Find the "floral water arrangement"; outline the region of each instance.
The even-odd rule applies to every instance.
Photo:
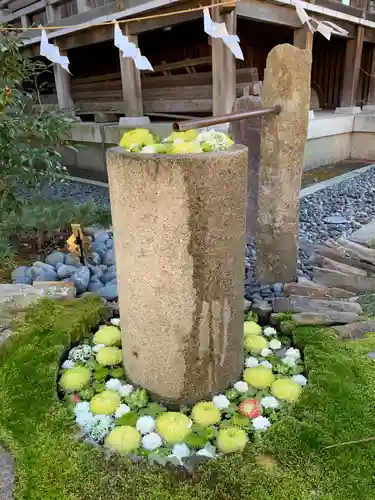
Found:
[[[188,130],[184,132],[173,132],[162,141],[151,133],[148,129],[135,129],[124,133],[119,144],[122,148],[129,152],[136,152],[152,154],[175,154],[198,153],[220,151],[230,148],[234,143],[230,137],[224,133],[212,129],[200,133],[196,130]]]
[[[121,340],[119,320],[114,318],[111,325],[101,326],[95,334],[83,343],[71,349],[60,370],[59,387],[71,406],[76,422],[80,427],[85,439],[103,447],[107,452],[127,455],[135,460],[148,459],[151,463],[166,464],[191,468],[203,461],[219,457],[225,454],[243,451],[248,442],[262,436],[300,396],[307,380],[303,373],[305,368],[299,350],[293,347],[288,337],[279,337],[275,328],[268,326],[263,328],[254,321],[244,321],[245,362],[242,379],[237,381],[222,394],[215,395],[212,400],[198,402],[191,408],[184,407],[177,411],[171,411],[151,399],[145,389],[134,387],[127,379],[122,363]]]

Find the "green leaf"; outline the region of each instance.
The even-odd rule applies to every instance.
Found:
[[[160,415],[166,411],[166,408],[157,403],[151,402],[146,407],[139,410],[139,415],[141,416],[146,415],[151,416],[155,418]]]
[[[137,413],[133,412],[129,412],[121,417],[115,421],[115,425],[118,426],[128,426],[135,427],[139,416]]]
[[[190,447],[194,449],[198,449],[202,448],[206,444],[207,440],[199,434],[195,433],[191,433],[185,440],[186,444]]]
[[[251,429],[251,423],[249,418],[244,415],[238,414],[240,413],[236,413],[231,417],[230,422],[230,424],[234,426],[243,428],[244,429]]]

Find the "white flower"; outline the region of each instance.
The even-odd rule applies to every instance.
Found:
[[[98,442],[102,441],[107,435],[113,426],[113,418],[107,415],[95,415],[94,418],[94,423],[91,428],[88,434],[90,438]]]
[[[128,405],[124,404],[120,404],[118,408],[116,410],[115,414],[115,418],[117,419],[130,412],[130,409]]]
[[[121,396],[122,397],[123,397],[127,396],[133,392],[134,388],[132,385],[128,384],[124,384],[118,391]]]
[[[270,349],[275,350],[281,349],[282,345],[280,341],[276,339],[274,339],[270,341],[268,345]]]
[[[95,416],[89,411],[85,412],[84,413],[83,411],[76,414],[76,423],[80,426],[82,427],[86,434],[90,432],[91,429],[96,422]]]
[[[70,369],[74,367],[75,363],[75,362],[71,360],[68,360],[64,361],[62,365],[60,366],[64,369]]]
[[[268,337],[272,336],[277,334],[277,332],[275,328],[267,326],[263,330],[263,334]]]
[[[272,353],[271,349],[267,348],[263,348],[265,349],[262,349],[260,353],[262,357],[266,357],[270,355]]]
[[[154,432],[153,432],[143,436],[141,441],[144,448],[150,451],[152,451],[161,447],[162,445],[162,439],[160,435]]]
[[[231,146],[232,142],[229,137],[225,134],[221,132],[210,129],[212,130],[202,132],[197,136],[196,141],[198,143],[206,142],[210,145],[213,151],[216,151],[228,149]]]
[[[149,416],[141,416],[138,420],[136,424],[136,428],[142,435],[147,434],[148,434],[154,431],[155,427],[155,420],[153,417]]]
[[[300,358],[301,356],[299,349],[294,348],[290,348],[285,352],[285,356],[290,358],[294,358],[296,360]]]
[[[281,360],[283,364],[284,364],[292,368],[296,365],[296,361],[295,358],[287,356]]]
[[[116,378],[112,378],[108,380],[105,385],[106,387],[106,389],[116,391],[120,391],[120,390],[123,386],[122,381]]]
[[[181,138],[177,138],[173,140],[173,144],[180,144],[184,142],[185,141]]]
[[[143,147],[141,151],[142,153],[155,154],[156,152],[156,148],[154,146],[150,145]]]
[[[212,401],[217,408],[221,410],[229,407],[230,403],[229,399],[224,395],[220,394],[213,397]]]
[[[262,416],[258,416],[252,420],[252,423],[255,430],[264,430],[268,429],[271,425],[271,423],[268,418]]]
[[[249,388],[248,384],[244,381],[239,381],[235,383],[233,387],[238,391],[242,393],[243,393],[247,392]]]
[[[180,459],[188,457],[190,454],[190,450],[188,446],[184,443],[180,444],[175,444],[172,449],[172,455]]]
[[[279,403],[277,399],[275,397],[271,396],[267,396],[267,397],[262,398],[260,402],[261,406],[266,408],[270,408],[274,409],[279,407]]]
[[[119,327],[120,325],[120,318],[112,318],[110,322],[111,322],[112,325]]]
[[[90,406],[89,402],[84,401],[82,402],[78,402],[74,407],[74,411],[76,415],[79,413],[86,413],[90,411]]]
[[[258,365],[259,363],[258,359],[250,356],[251,357],[247,357],[245,361],[245,366],[248,368],[252,368]]]
[[[202,448],[196,452],[196,455],[201,456],[207,457],[210,458],[215,458],[216,456],[217,455],[211,452],[207,449],[206,448]]]
[[[69,358],[74,361],[76,361],[85,362],[89,360],[92,355],[92,349],[90,345],[86,344],[82,344],[71,349],[69,353]]]
[[[296,374],[298,375],[294,375],[291,377],[295,382],[303,387],[304,386],[307,384],[307,378],[301,374]]]
[[[92,347],[92,351],[96,353],[98,353],[101,349],[105,347],[105,344],[96,344],[96,345]]]
[[[266,368],[271,369],[273,368],[273,366],[269,361],[265,360],[261,362],[260,365]]]

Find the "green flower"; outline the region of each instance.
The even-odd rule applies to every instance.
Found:
[[[262,329],[260,325],[253,321],[245,321],[244,324],[244,333],[245,337],[251,335],[260,336],[262,333]]]
[[[192,419],[197,423],[205,427],[218,423],[221,419],[221,414],[219,409],[211,402],[199,402],[193,407],[191,415]]]
[[[122,362],[122,353],[120,349],[116,347],[110,346],[112,347],[103,347],[96,355],[96,359],[99,364],[105,366],[111,366],[119,364]]]
[[[244,379],[248,384],[257,389],[264,389],[271,386],[275,379],[275,377],[271,369],[261,366],[257,366],[252,368],[248,368],[245,370],[243,375]]]
[[[95,334],[93,338],[93,344],[103,344],[106,346],[111,346],[121,342],[121,333],[119,329],[115,326],[101,326]]]
[[[184,442],[187,437],[191,431],[191,420],[185,415],[181,413],[177,412],[166,412],[156,418],[156,427],[157,431],[164,439],[168,444],[173,444],[180,443]]]
[[[114,413],[119,405],[120,405],[121,401],[120,395],[114,391],[106,390],[98,394],[93,397],[90,403],[90,408],[93,414],[99,414],[110,415]]]
[[[169,150],[170,155],[171,154],[177,154],[196,153],[200,153],[204,152],[200,145],[194,142],[182,142],[180,143],[172,144]]]
[[[231,453],[239,451],[243,451],[248,441],[248,437],[246,431],[240,428],[236,427],[229,427],[225,428],[221,428],[218,433],[216,443],[219,450],[223,453]]]
[[[78,391],[84,388],[90,381],[91,373],[89,369],[85,367],[81,366],[74,366],[74,367],[65,371],[62,375],[60,379],[60,384],[61,388],[65,391],[70,392]]]
[[[268,343],[266,339],[264,337],[256,335],[247,335],[249,336],[245,336],[244,343],[244,347],[246,351],[252,354],[258,354],[264,349],[268,347]]]
[[[145,407],[147,405],[149,398],[146,390],[144,389],[136,389],[136,390],[132,392],[127,396],[125,398],[126,403],[133,408],[137,408],[137,409]]]
[[[152,135],[148,129],[134,129],[136,130],[131,130],[124,133],[122,137],[119,145],[123,148],[128,151],[140,151],[144,146],[148,146],[154,144],[155,142],[154,136]]]
[[[112,451],[117,452],[121,454],[126,454],[136,450],[140,446],[141,436],[139,432],[135,428],[128,426],[119,426],[114,429],[109,433],[104,442],[104,447]]]
[[[293,380],[289,378],[280,378],[274,382],[271,386],[271,391],[273,395],[277,398],[281,400],[285,400],[289,402],[295,402],[299,397],[302,391],[302,387],[297,383]]]

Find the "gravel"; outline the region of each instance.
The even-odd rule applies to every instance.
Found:
[[[353,178],[334,185],[302,198],[300,202],[300,239],[313,243],[323,243],[329,238],[337,239],[341,236],[347,236],[375,218],[375,167]],[[90,289],[101,288],[106,298],[111,300],[117,292],[114,272],[115,258],[112,247],[113,243],[111,235],[104,231],[100,234],[96,234],[95,243],[93,247],[96,266],[104,266],[102,275],[95,276],[91,269]],[[99,205],[106,207],[110,207],[108,188],[74,181],[65,181],[43,188],[43,197],[53,200],[71,199],[78,204],[92,200]],[[271,285],[261,285],[255,278],[255,268],[256,258],[255,245],[252,243],[246,246],[245,259],[245,296],[247,300],[254,302],[266,301],[270,303],[273,297],[279,297],[283,295],[283,283],[275,283]],[[312,265],[307,254],[299,250],[298,275],[312,279]],[[70,261],[65,257],[64,265],[69,265]],[[48,263],[56,265],[56,261]]]

